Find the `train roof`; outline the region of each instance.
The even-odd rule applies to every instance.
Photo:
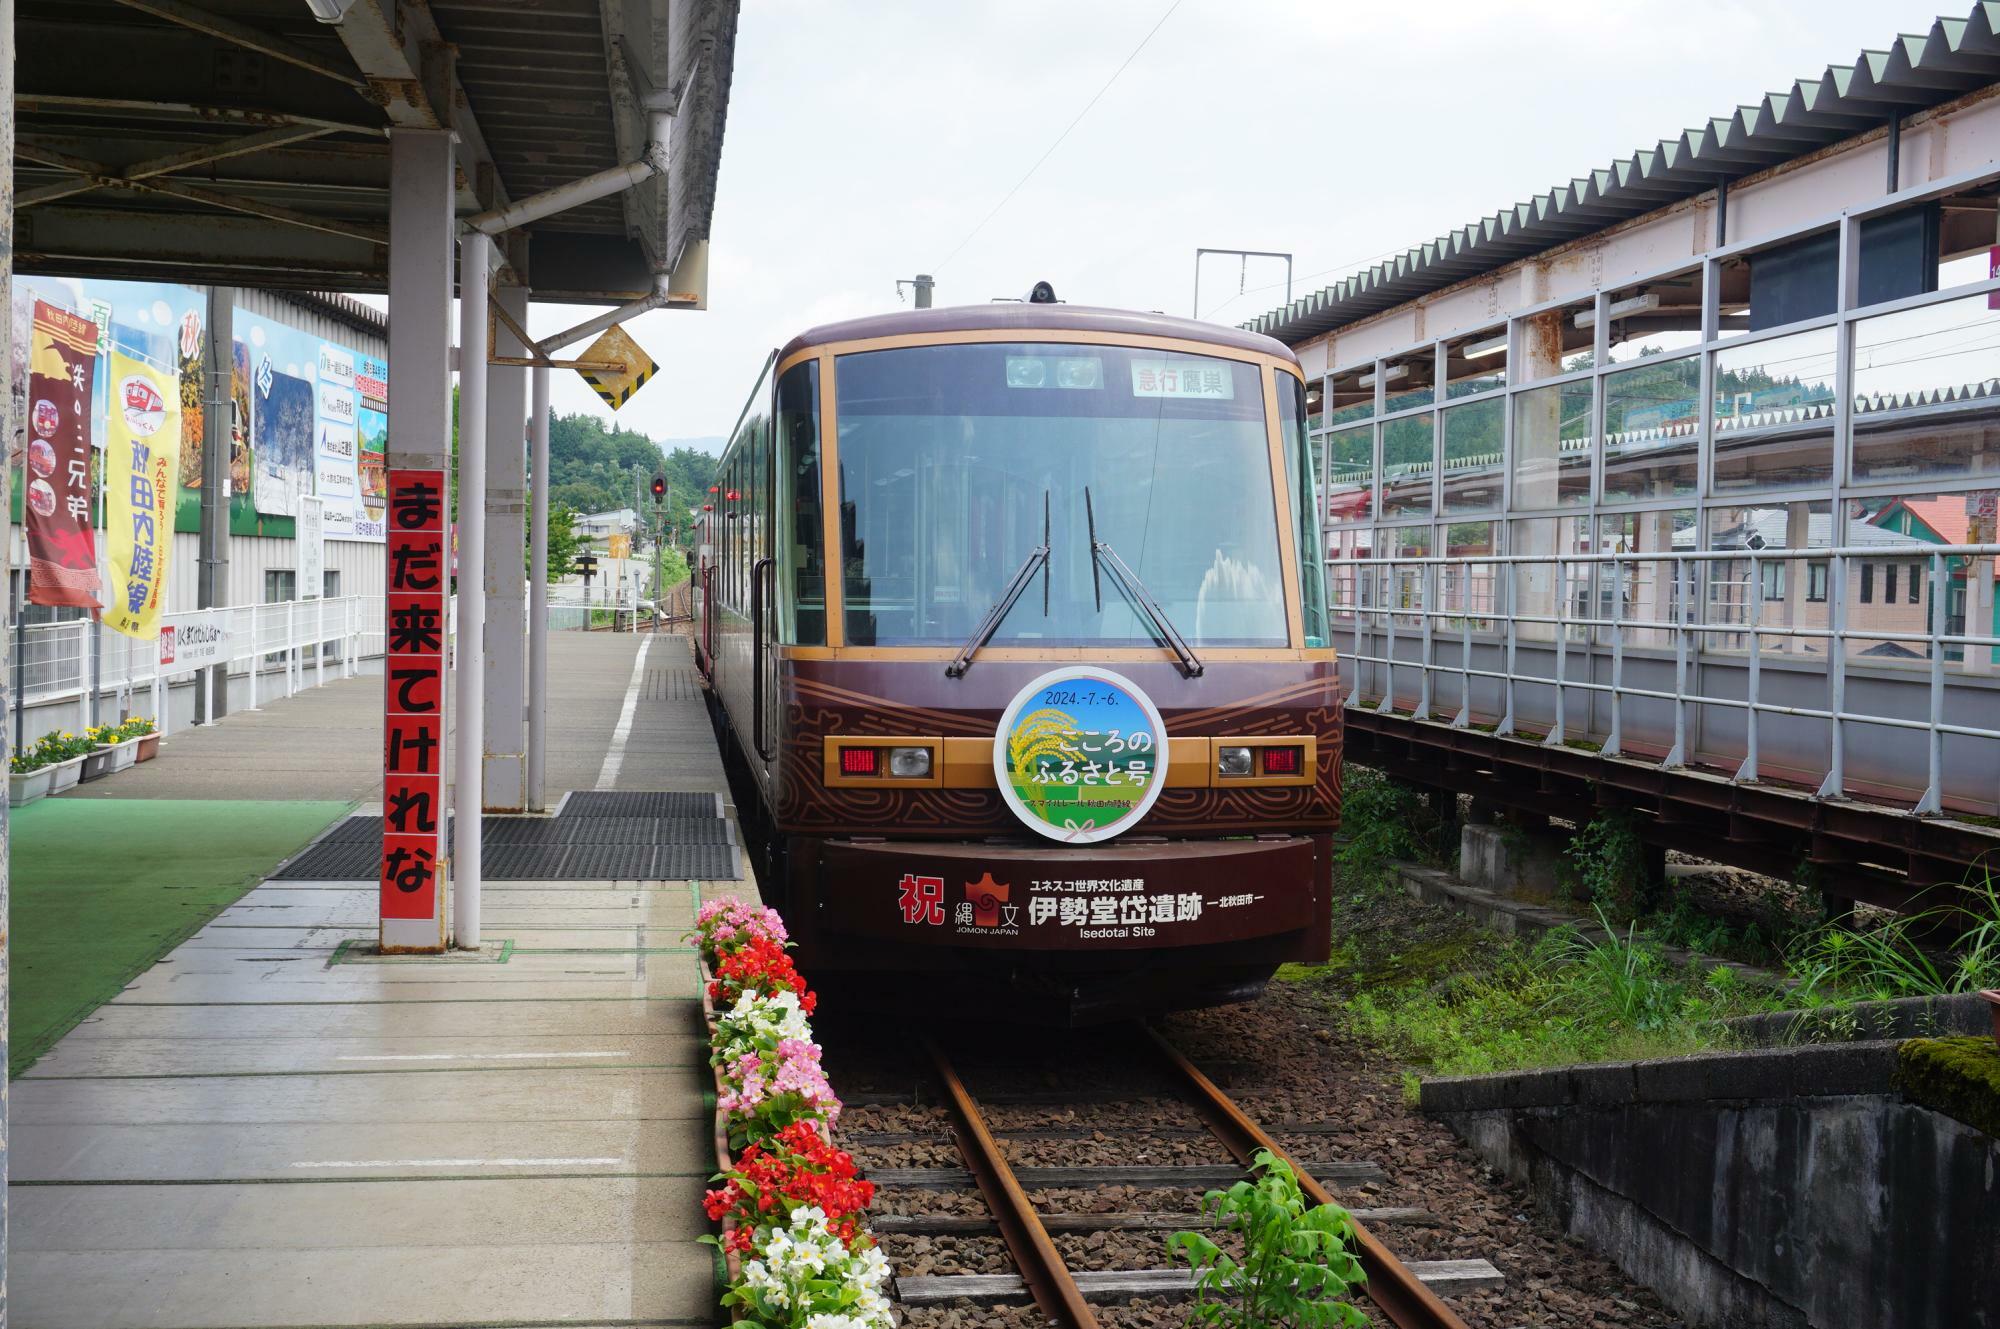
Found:
[[[799,350],[828,343],[910,335],[971,331],[1048,331],[1157,336],[1204,342],[1271,356],[1296,364],[1298,359],[1286,344],[1264,335],[1212,323],[1154,313],[1054,303],[996,302],[984,304],[905,310],[820,325],[795,336],[780,352],[781,361]]]

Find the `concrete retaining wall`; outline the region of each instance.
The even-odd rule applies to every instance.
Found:
[[[2000,1329],[2000,1141],[1904,1099],[1895,1090],[1896,1043],[1861,1042],[1426,1081],[1421,1101],[1496,1167],[1527,1186],[1572,1235],[1603,1251],[1697,1325],[1749,1329]]]

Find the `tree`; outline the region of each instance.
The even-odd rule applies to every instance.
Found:
[[[585,542],[575,529],[576,514],[567,505],[553,504],[549,512],[547,547],[548,578],[552,584],[571,575],[575,572],[575,559]],[[531,559],[531,550],[524,551],[524,559]]]

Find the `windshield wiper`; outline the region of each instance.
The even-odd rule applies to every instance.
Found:
[[[1026,556],[1000,598],[988,611],[973,634],[967,640],[945,670],[948,677],[961,677],[969,668],[974,656],[995,634],[1003,621],[1029,585],[1038,569],[1043,572],[1044,618],[1049,614],[1048,568],[1050,549],[1050,504],[1048,491],[1044,491],[1044,533],[1042,543]]]
[[[1108,543],[1096,538],[1093,507],[1090,492],[1087,486],[1084,493],[1089,537],[1093,562],[1093,580],[1098,610],[1102,610],[1101,587],[1097,580],[1099,566],[1108,567],[1125,594],[1148,618],[1159,636],[1176,654],[1185,676],[1194,678],[1203,674],[1205,667],[1166,615],[1144,584]]]

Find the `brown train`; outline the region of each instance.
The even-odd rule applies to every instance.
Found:
[[[1330,637],[1301,368],[1286,346],[1257,335],[1156,315],[1060,306],[1042,285],[1028,302],[906,312],[813,328],[771,356],[723,456],[701,523],[695,648],[765,900],[784,910],[810,973],[919,973],[926,995],[981,990],[1008,1012],[1076,1018],[1245,997],[1281,962],[1323,959],[1329,946],[1330,845],[1340,811],[1342,700]]]

